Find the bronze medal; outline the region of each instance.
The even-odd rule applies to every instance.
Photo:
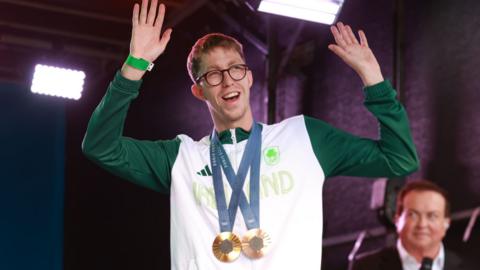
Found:
[[[271,243],[271,239],[269,235],[264,231],[258,228],[254,229],[250,229],[242,238],[242,250],[245,255],[253,259],[257,259],[263,257],[268,251],[270,247]]]
[[[241,251],[242,245],[240,240],[234,233],[230,232],[223,232],[218,234],[214,240],[212,246],[212,250],[215,256],[219,261],[226,262],[231,262],[235,260],[239,257]]]

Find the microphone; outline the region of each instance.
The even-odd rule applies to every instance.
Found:
[[[433,261],[432,259],[428,257],[424,257],[422,260],[421,266],[419,270],[431,270],[433,265]]]

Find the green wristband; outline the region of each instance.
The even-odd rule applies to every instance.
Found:
[[[149,62],[146,60],[142,58],[135,58],[134,56],[130,55],[129,55],[125,63],[130,66],[140,70],[146,70],[151,71],[153,68],[154,64]]]

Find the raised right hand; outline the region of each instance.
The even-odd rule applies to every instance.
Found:
[[[170,39],[172,29],[167,29],[162,33],[162,27],[165,15],[165,5],[163,4],[158,5],[158,0],[152,0],[149,10],[148,5],[149,0],[142,0],[141,9],[138,3],[135,4],[133,9],[132,24],[132,35],[130,45],[130,54],[137,58],[142,58],[150,62],[155,61],[164,51]],[[132,80],[138,80],[142,78],[145,73],[145,71],[134,68],[128,65],[124,64],[121,70],[121,74],[126,78]],[[157,8],[158,10],[158,17],[157,14]]]
[[[331,26],[331,31],[334,37],[336,44],[331,44],[327,47],[341,58],[345,63],[355,70],[362,80],[365,86],[370,86],[383,81],[383,76],[379,65],[372,51],[369,47],[367,39],[364,32],[359,30],[360,43],[357,39],[350,26],[348,25],[344,25],[342,22],[338,22],[336,26],[334,25]]]
[[[172,29],[168,29],[161,33],[165,15],[165,5],[163,4],[158,5],[158,0],[152,0],[149,9],[147,8],[149,0],[142,0],[141,9],[137,2],[134,6],[132,20],[132,35],[130,45],[130,54],[137,58],[142,58],[150,62],[155,61],[164,51],[170,39]],[[157,8],[158,10],[158,17],[157,14]]]

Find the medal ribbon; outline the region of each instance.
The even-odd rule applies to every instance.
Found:
[[[212,134],[212,139],[210,147],[210,157],[211,161],[213,182],[221,232],[232,231],[238,207],[240,206],[246,225],[249,230],[253,228],[259,228],[259,179],[261,148],[261,127],[258,123],[254,123],[241,161],[239,169],[236,175],[225,151],[219,140],[215,130]],[[228,209],[227,207],[221,172],[222,168],[232,189],[232,193]],[[250,202],[249,204],[243,191],[243,187],[249,167],[250,167]]]

